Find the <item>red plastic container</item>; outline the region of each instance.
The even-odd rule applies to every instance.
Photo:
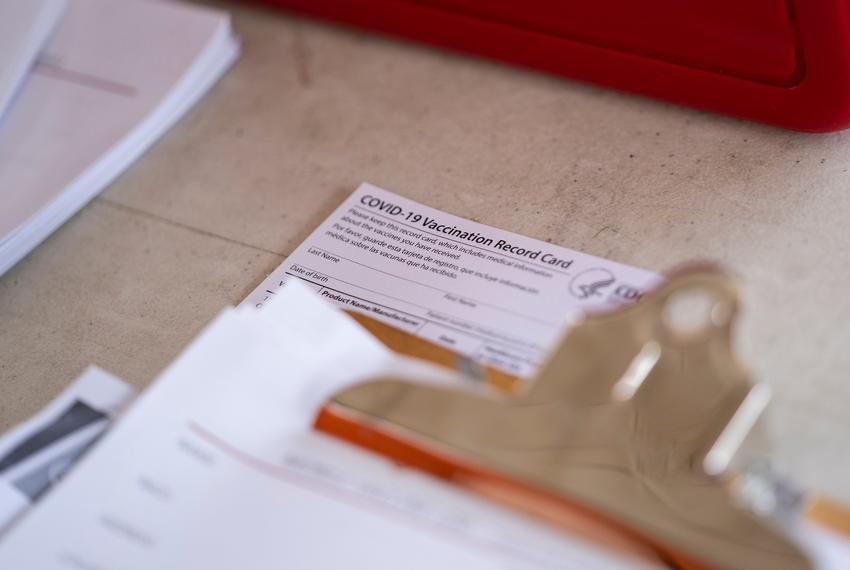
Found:
[[[829,131],[850,127],[850,0],[524,0],[520,2],[513,0],[260,0],[267,3],[412,39],[440,45],[611,87],[798,130]]]

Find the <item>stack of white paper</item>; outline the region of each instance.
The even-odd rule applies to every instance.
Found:
[[[0,275],[7,270],[97,194],[158,138],[213,85],[238,54],[238,45],[232,33],[228,15],[215,10],[180,3],[133,0],[69,0],[62,19],[0,124],[0,250]]]

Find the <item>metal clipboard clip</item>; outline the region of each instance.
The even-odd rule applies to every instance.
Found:
[[[732,352],[732,331],[740,300],[735,281],[715,266],[701,265],[678,271],[636,303],[611,312],[584,316],[571,326],[534,380],[526,384],[498,374],[489,378],[502,392],[491,395],[421,384],[400,378],[378,378],[340,390],[328,401],[315,419],[316,428],[565,527],[612,544],[623,543],[648,552],[671,568],[694,570],[746,569],[797,570],[814,568],[804,551],[786,533],[781,523],[784,487],[770,483],[759,487],[760,498],[772,493],[772,509],[757,509],[740,488],[753,477],[731,467],[770,399],[769,387],[754,383]],[[687,323],[675,311],[689,299],[702,300],[696,321]],[[452,351],[434,348],[435,359],[445,363]],[[428,357],[429,351],[419,346],[405,351]],[[389,346],[414,342],[396,339]]]

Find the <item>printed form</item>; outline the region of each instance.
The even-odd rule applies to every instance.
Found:
[[[408,332],[453,349],[481,362],[520,376],[531,376],[575,312],[613,307],[637,299],[660,278],[653,273],[477,223],[423,205],[364,182],[243,302],[260,308],[269,303],[285,282],[295,277],[310,285],[320,296],[347,309],[356,310]]]
[[[300,570],[352,569],[575,570],[657,570],[658,565],[642,562],[624,553],[612,552],[487,502],[443,482],[313,431],[310,426],[317,407],[336,389],[361,379],[393,373],[423,381],[463,383],[449,371],[395,356],[349,318],[302,287],[288,286],[266,311],[227,309],[192,343],[65,478],[0,539],[0,568],[51,570],[196,570],[288,568]]]

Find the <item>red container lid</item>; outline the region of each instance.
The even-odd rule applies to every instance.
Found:
[[[483,55],[571,77],[689,105],[800,130],[827,131],[850,127],[850,1],[842,0],[574,0],[265,0],[261,1],[381,31]]]

